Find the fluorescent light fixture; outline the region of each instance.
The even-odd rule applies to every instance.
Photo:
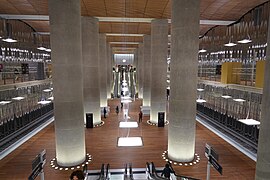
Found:
[[[54,101],[54,97],[53,96],[48,98],[48,99],[52,101],[53,99]]]
[[[208,51],[204,49],[202,49],[198,51],[200,52],[198,53],[203,53]]]
[[[26,98],[24,97],[18,97],[20,96],[12,98],[14,100],[21,100]]]
[[[38,104],[45,105],[51,103],[51,101],[42,100],[44,101],[39,101]]]
[[[199,103],[205,103],[207,101],[203,99],[197,99],[196,102]]]
[[[137,128],[138,127],[138,123],[136,122],[120,122],[119,124],[119,128]]]
[[[124,34],[118,33],[120,34],[116,33],[106,33],[106,36],[129,36],[134,37],[132,36],[137,37],[141,37],[145,34]]]
[[[127,80],[123,80],[122,82],[127,82]]]
[[[231,98],[233,97],[226,95],[224,95],[220,97],[227,99]]]
[[[41,47],[36,48],[39,50],[46,50],[46,48],[41,46]]]
[[[110,44],[125,44],[136,45],[140,43],[138,42],[110,42]]]
[[[234,101],[239,102],[245,102],[247,100],[241,99],[233,99]]]
[[[236,45],[237,44],[233,43],[229,42],[229,43],[223,45],[227,47],[232,47]]]
[[[247,125],[260,125],[260,122],[256,120],[252,119],[240,119],[237,121],[239,121]]]
[[[9,43],[13,43],[17,42],[17,40],[10,38],[5,38],[7,39],[3,39],[1,40]]]
[[[197,91],[201,92],[205,90],[201,88],[199,88],[198,87]]]
[[[51,49],[47,48],[49,49],[44,50],[47,52],[51,52]]]
[[[127,86],[127,83],[125,82],[122,83],[123,86]]]
[[[120,101],[122,102],[120,103],[131,103],[133,101],[129,99],[124,99]]]
[[[170,80],[166,80],[168,84],[169,82],[170,84]]]
[[[167,87],[168,90],[170,90],[170,87]]]
[[[123,59],[122,62],[126,62],[126,59]]]
[[[244,39],[237,42],[240,43],[244,44],[252,42],[252,40],[250,39]]]
[[[130,147],[139,146],[143,146],[142,138],[140,137],[119,137],[118,140],[118,146],[121,147]]]
[[[127,87],[123,87],[122,90],[124,91],[128,91],[128,88]]]
[[[49,89],[45,89],[42,91],[47,92],[51,92],[53,90]]]
[[[11,103],[11,101],[0,101],[0,105],[3,105]]]
[[[153,18],[135,18],[119,17],[95,17],[98,18],[99,22],[125,22],[129,23],[128,22],[132,23],[136,22],[139,23],[137,22],[149,23],[153,20],[155,19]]]

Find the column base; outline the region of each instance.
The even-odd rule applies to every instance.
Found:
[[[154,123],[150,121],[152,120],[147,120],[147,124],[154,126],[158,126],[158,123]],[[168,125],[169,123],[169,121],[167,119],[164,124],[164,126]]]
[[[50,162],[50,164],[53,169],[62,171],[63,170],[67,171],[68,170],[80,169],[81,167],[83,168],[92,161],[92,154],[91,156],[88,152],[86,155],[86,157],[85,161],[80,164],[68,167],[58,165],[57,163],[57,159],[55,158],[53,158]]]
[[[200,161],[200,156],[197,154],[194,155],[194,159],[192,161],[188,162],[179,162],[172,160],[168,158],[168,151],[169,150],[165,151],[162,153],[162,157],[164,161],[169,162],[171,164],[181,166],[193,166],[199,163]]]

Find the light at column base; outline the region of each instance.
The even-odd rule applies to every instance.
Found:
[[[147,120],[147,124],[154,126],[158,126],[158,124],[157,123],[153,123],[149,120]],[[164,124],[165,126],[169,124],[169,121],[167,119]]]
[[[195,165],[200,162],[200,156],[197,154],[193,155],[195,156],[193,160],[190,162],[177,162],[169,159],[168,156],[168,151],[164,151],[162,154],[162,159],[167,162],[170,162],[172,164],[182,166],[191,166]]]
[[[92,154],[91,156],[88,152],[86,155],[86,159],[83,163],[76,166],[68,167],[60,166],[57,164],[57,160],[58,159],[54,158],[50,161],[50,165],[53,169],[62,171],[63,170],[74,170],[76,168],[78,169],[85,166],[87,164],[89,164],[92,160]]]

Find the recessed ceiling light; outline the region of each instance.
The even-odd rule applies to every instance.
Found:
[[[244,39],[237,42],[240,43],[244,44],[252,42],[252,40],[250,39]]]
[[[233,43],[229,42],[230,43],[224,44],[224,46],[231,47],[235,46],[237,44]]]
[[[7,42],[12,43],[17,42],[17,40],[10,38],[5,38],[7,39],[3,39],[1,40]]]

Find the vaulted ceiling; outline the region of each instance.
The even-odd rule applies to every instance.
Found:
[[[81,12],[83,16],[106,17],[104,21],[99,21],[99,29],[100,33],[125,34],[150,34],[151,30],[151,26],[149,22],[120,22],[122,21],[114,22],[110,21],[110,17],[142,18],[144,19],[155,18],[171,19],[171,0],[81,0]],[[200,13],[200,20],[208,20],[235,21],[239,19],[240,17],[253,8],[267,1],[268,0],[201,0]],[[48,0],[0,0],[0,14],[17,15],[48,15]],[[22,20],[31,26],[38,32],[50,32],[49,20],[36,20],[30,19],[28,20]],[[108,42],[142,42],[142,36],[127,36],[111,35],[106,37]],[[206,23],[200,25],[200,35],[203,35],[208,30],[215,25]],[[111,44],[112,47],[136,47],[139,45],[133,44]],[[171,30],[168,27],[168,32]]]

